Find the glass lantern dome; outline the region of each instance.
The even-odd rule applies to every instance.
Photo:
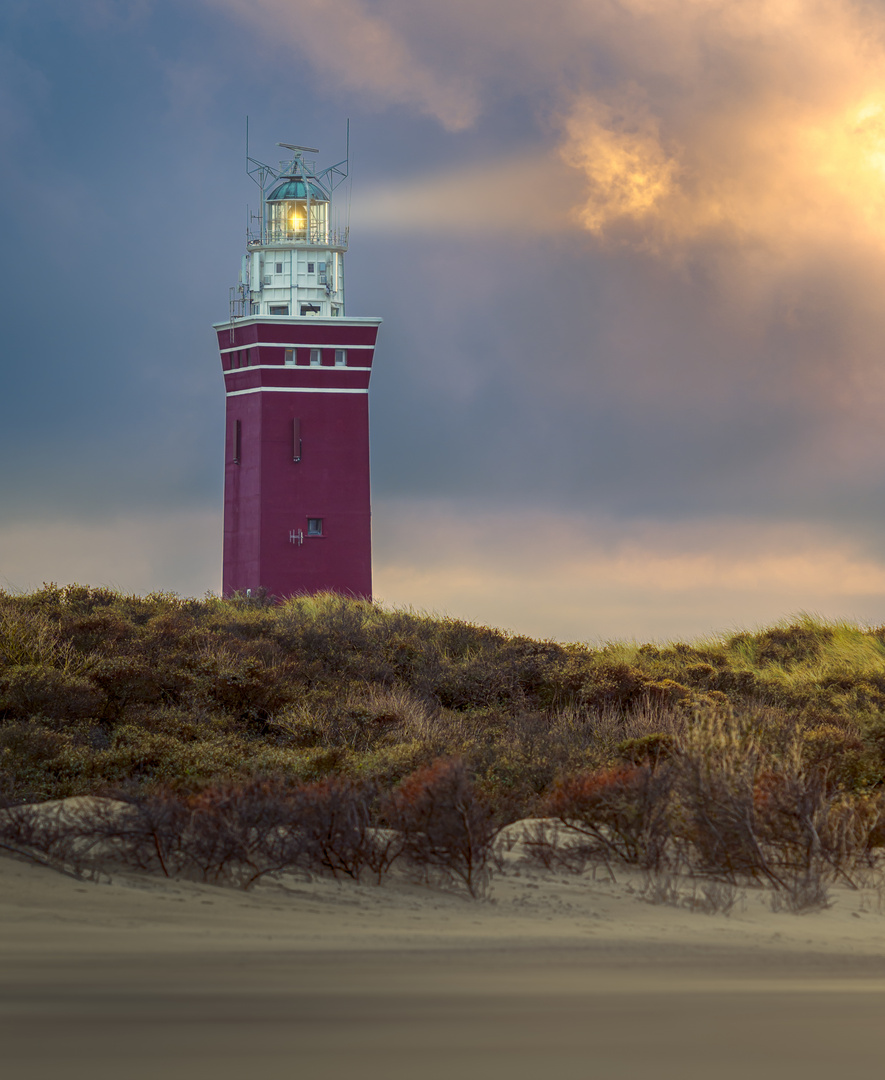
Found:
[[[317,183],[299,176],[284,176],[266,198],[267,242],[282,241],[300,241],[310,243],[327,243],[329,234],[329,197]]]

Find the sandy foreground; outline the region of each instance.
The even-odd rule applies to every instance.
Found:
[[[867,1077],[885,1073],[885,894],[880,890],[835,889],[831,909],[799,916],[772,912],[767,895],[748,890],[728,917],[646,900],[639,873],[565,875],[527,867],[513,855],[487,901],[476,901],[393,876],[380,886],[291,877],[247,892],[117,871],[97,882],[77,880],[9,856],[0,857],[0,1072],[5,1080],[77,1080],[278,1077],[340,1078],[536,1078],[770,1078]]]

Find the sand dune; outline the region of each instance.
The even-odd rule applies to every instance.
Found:
[[[213,1077],[407,1078],[638,1078],[806,1078],[879,1075],[885,1024],[885,918],[880,891],[833,890],[833,908],[800,916],[773,912],[765,895],[749,890],[728,917],[646,901],[640,875],[617,872],[617,880],[541,872],[512,860],[487,901],[477,902],[393,876],[380,886],[293,878],[245,892],[127,873],[97,882],[79,881],[8,856],[0,859],[0,1031],[5,1076],[12,1080]]]

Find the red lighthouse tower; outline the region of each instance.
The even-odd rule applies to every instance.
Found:
[[[232,291],[230,321],[216,325],[226,392],[226,447],[224,502],[223,595],[260,589],[278,598],[327,590],[362,597],[371,597],[371,552],[368,390],[379,318],[353,318],[345,316],[344,265],[348,233],[333,226],[331,195],[347,174],[346,160],[317,173],[310,148],[280,143],[291,156],[277,170],[248,157],[248,170],[262,191],[257,233],[249,232],[238,287]]]

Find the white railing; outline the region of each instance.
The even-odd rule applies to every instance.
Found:
[[[260,234],[248,231],[247,241],[250,246],[273,246],[277,244],[286,245],[292,244],[308,246],[346,249],[348,239],[347,230],[333,230],[311,231],[309,236],[305,230],[286,231],[276,228],[265,229],[265,238],[262,242]]]

